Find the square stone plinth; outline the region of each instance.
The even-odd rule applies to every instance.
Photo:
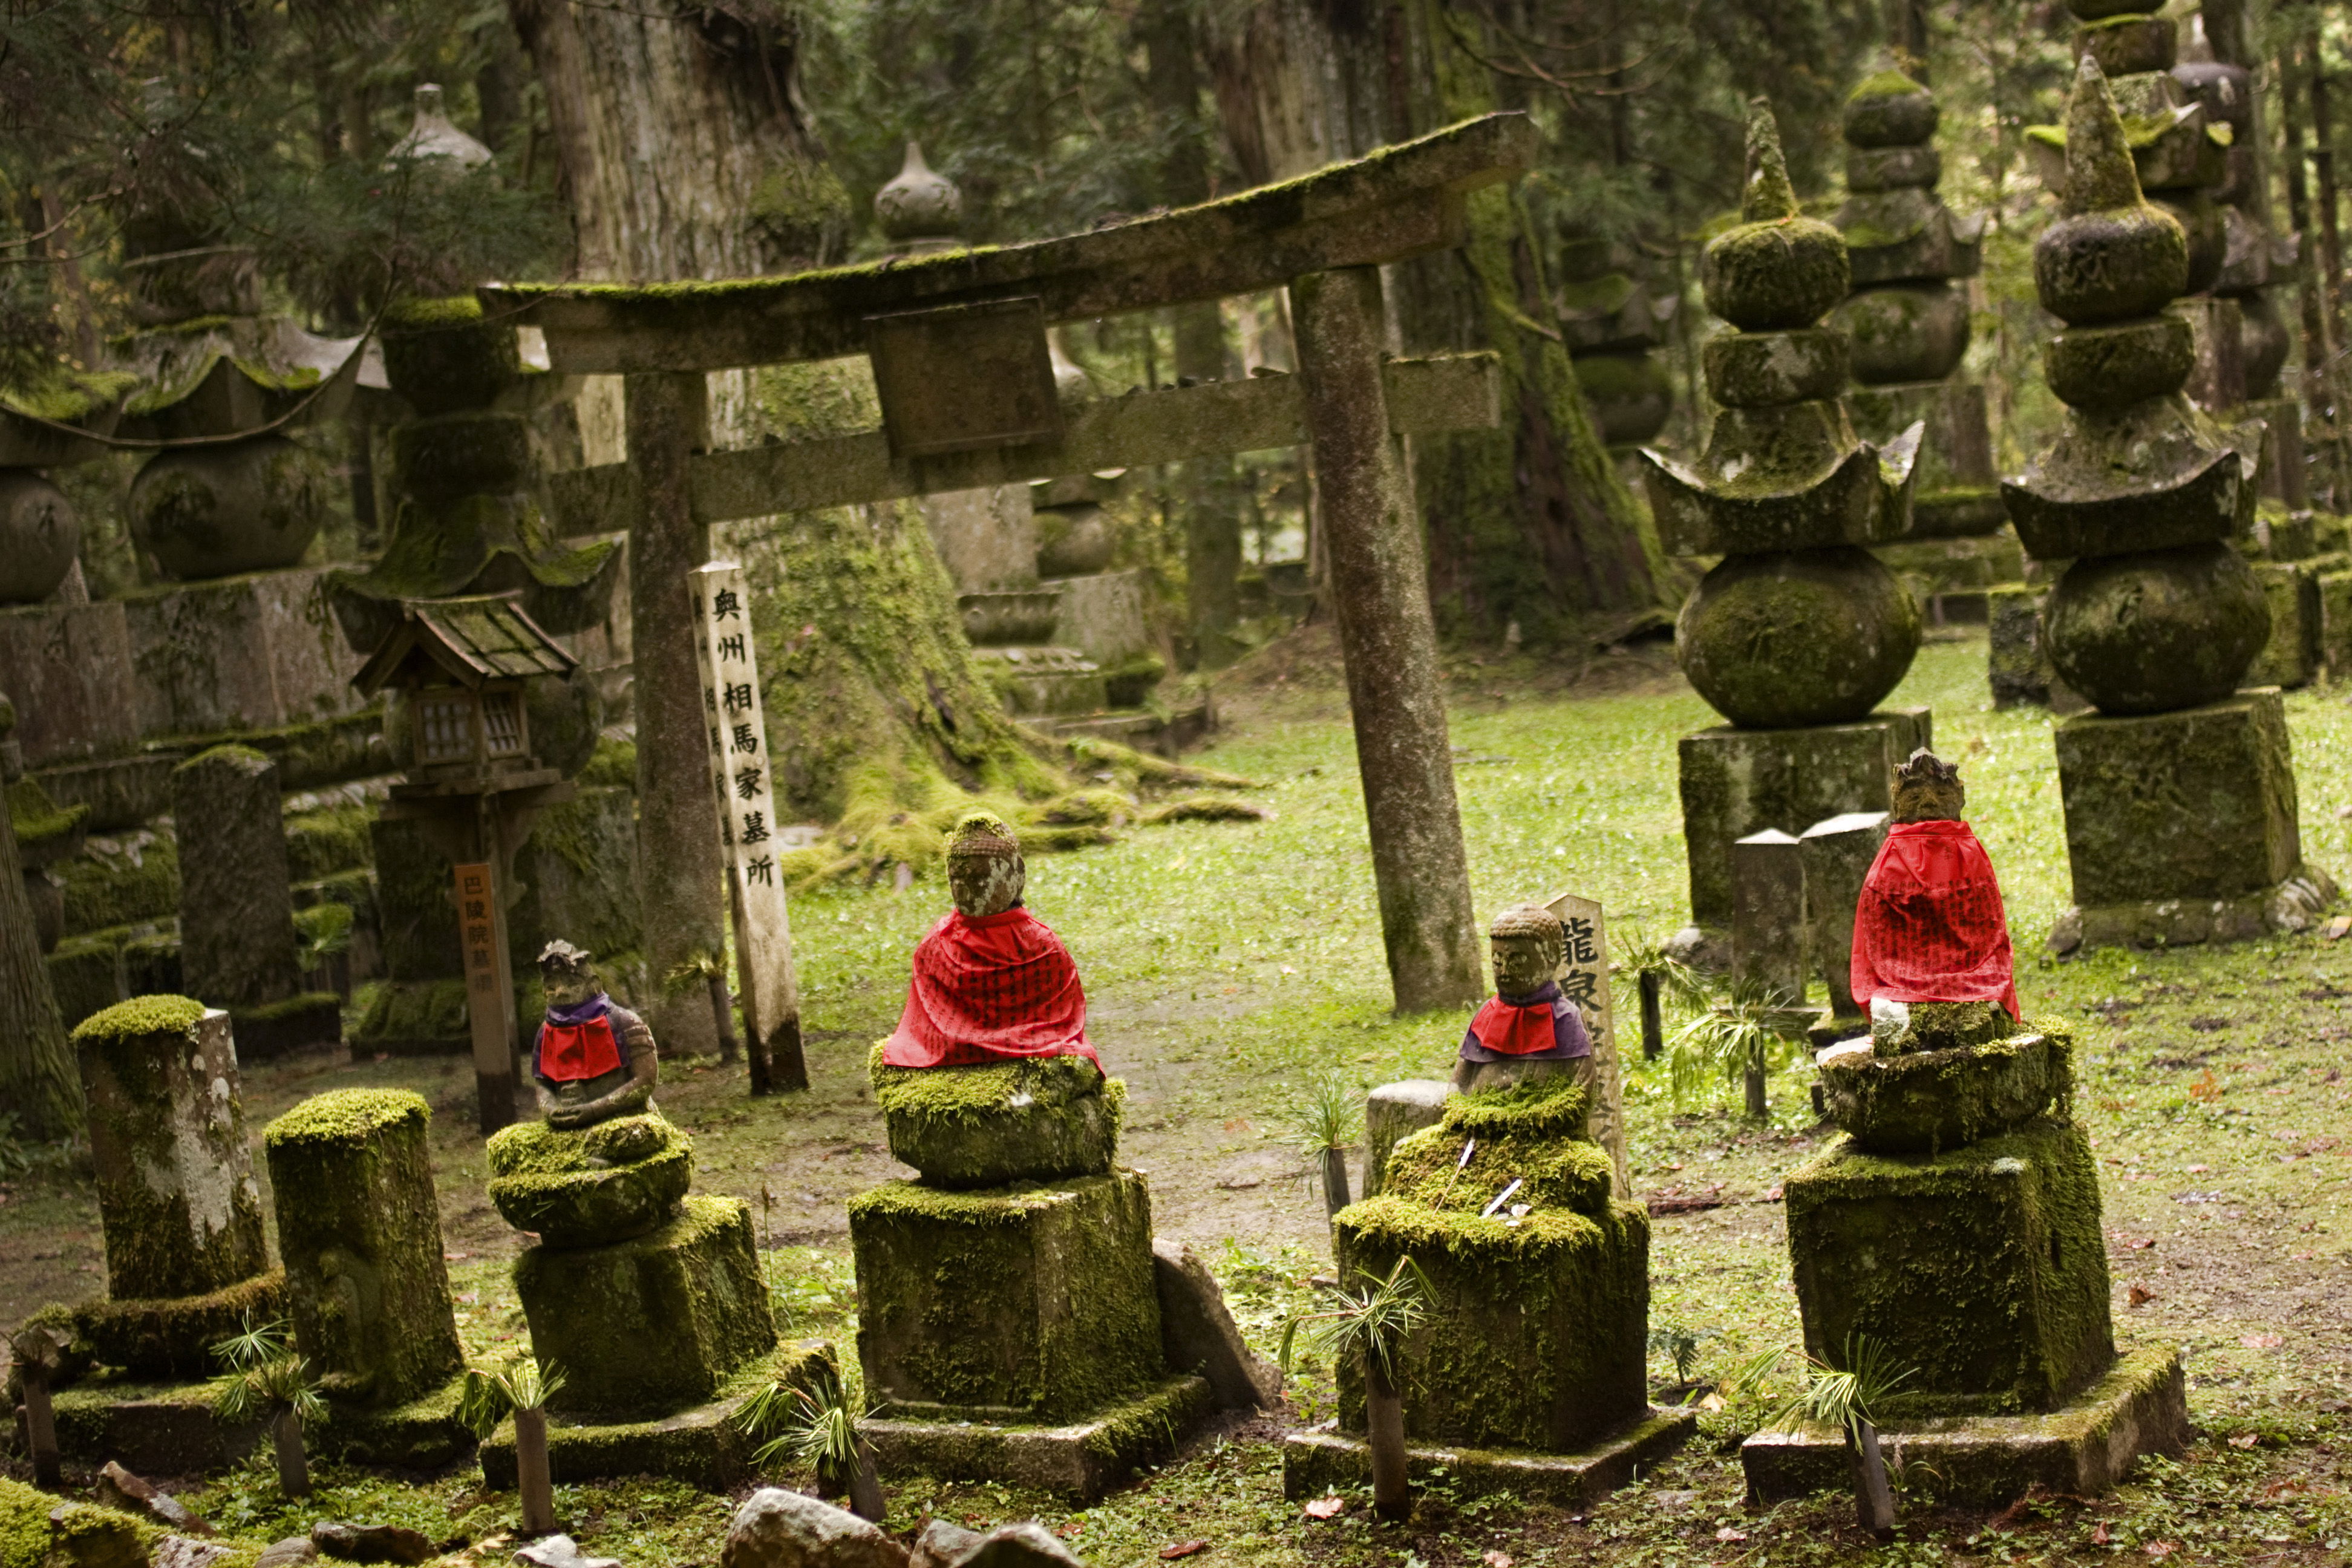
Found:
[[[53,1400],[60,1453],[93,1463],[112,1459],[147,1475],[183,1475],[224,1468],[267,1444],[264,1423],[225,1424],[212,1411],[218,1390],[212,1382],[161,1383],[109,1377],[88,1380],[58,1392]],[[331,1400],[326,1417],[305,1427],[310,1458],[425,1469],[449,1463],[471,1445],[471,1436],[457,1416],[463,1379],[455,1379],[401,1405],[366,1410]]]
[[[885,1066],[879,1044],[869,1055],[869,1073],[894,1159],[920,1172],[926,1184],[936,1187],[981,1188],[1106,1174],[1114,1162],[1125,1090],[1123,1081],[1107,1079],[1093,1060],[1075,1054],[980,1065],[905,1068]]]
[[[2295,782],[2281,694],[2274,689],[2257,689],[2210,704],[2163,714],[2125,717],[2083,714],[2059,726],[2055,737],[2075,903],[2085,910],[2151,900],[2217,900],[2257,894],[2294,875],[2301,862]]]
[[[1892,769],[1918,747],[1932,745],[1930,711],[1924,708],[1883,710],[1855,723],[1780,730],[1744,730],[1724,725],[1684,735],[1679,743],[1680,780],[1694,921],[1702,928],[1727,929],[1732,920],[1731,847],[1735,841],[1769,827],[1794,835],[1824,818],[1849,812],[1886,810]]]
[[[2323,667],[2331,680],[2352,679],[2352,570],[2337,569],[2321,572],[2316,579],[2321,617],[2321,653]]]
[[[569,1485],[611,1477],[656,1476],[723,1492],[754,1474],[753,1456],[762,1444],[744,1434],[736,1416],[753,1392],[771,1382],[796,1388],[814,1388],[823,1373],[838,1375],[838,1354],[829,1340],[790,1342],[739,1370],[716,1398],[664,1415],[631,1423],[551,1414],[547,1432],[550,1474],[554,1483]],[[478,1456],[485,1485],[500,1491],[515,1488],[517,1468],[514,1423],[510,1415],[480,1446]]]
[[[684,1199],[677,1216],[642,1237],[608,1246],[570,1248],[536,1245],[517,1260],[514,1276],[538,1356],[562,1368],[567,1381],[549,1404],[552,1411],[623,1416],[660,1415],[709,1400],[738,1365],[773,1348],[776,1339],[746,1205],[738,1199],[695,1196]]]
[[[2322,615],[2318,573],[2310,565],[2299,562],[2275,561],[2253,563],[2252,571],[2263,589],[2271,616],[2271,635],[2244,678],[2246,686],[2293,689],[2306,685],[2319,671],[2322,655]]]
[[[1402,1255],[1416,1258],[1434,1290],[1431,1309],[1395,1357],[1408,1438],[1423,1443],[1572,1452],[1622,1428],[1645,1410],[1649,1221],[1641,1205],[1604,1200],[1597,1215],[1543,1208],[1513,1224],[1468,1211],[1449,1211],[1392,1194],[1350,1205],[1334,1222],[1339,1277],[1385,1277]],[[1361,1435],[1366,1422],[1361,1364],[1350,1357],[1340,1364],[1338,1415],[1340,1431]]]
[[[1164,1376],[1147,1187],[1139,1173],[1118,1169],[1108,1174],[979,1191],[946,1191],[910,1182],[890,1183],[853,1198],[848,1210],[860,1302],[859,1352],[869,1398],[887,1415],[929,1419],[1053,1423],[1086,1417],[1159,1383]]]
[[[2050,1410],[2095,1377],[2114,1359],[2096,1170],[2080,1129],[2041,1122],[1939,1154],[1865,1154],[1847,1138],[1790,1174],[1783,1183],[1794,1278],[1808,1353],[1839,1365],[1851,1334],[1869,1334],[1913,1373],[1887,1406],[1889,1417]]]
[[[1060,1425],[908,1419],[885,1416],[860,1422],[859,1432],[875,1448],[877,1469],[884,1478],[920,1475],[965,1482],[992,1481],[1055,1492],[1083,1505],[1097,1500],[1144,1468],[1165,1461],[1212,1413],[1214,1401],[1205,1379],[1188,1374],[1165,1377],[1139,1395]]]
[[[1906,1488],[1930,1492],[1942,1501],[1997,1509],[2033,1489],[2079,1497],[2101,1494],[2120,1482],[2141,1454],[2178,1452],[2188,1444],[2189,1430],[2179,1352],[2167,1346],[2137,1350],[2116,1363],[2099,1380],[2055,1410],[2038,1414],[1952,1417],[1908,1423],[1881,1431],[1883,1450],[1889,1466],[1906,1476]],[[1819,1427],[1791,1432],[1761,1432],[1746,1440],[1740,1454],[1751,1500],[1765,1504],[1821,1491],[1851,1489],[1849,1456],[1842,1435]]]
[[[1514,1449],[1453,1448],[1407,1444],[1407,1476],[1419,1486],[1443,1480],[1463,1497],[1503,1493],[1565,1508],[1588,1508],[1634,1480],[1682,1447],[1696,1430],[1696,1417],[1692,1412],[1652,1407],[1621,1431],[1567,1453],[1549,1453]],[[1328,1423],[1314,1430],[1286,1434],[1283,1450],[1285,1496],[1293,1500],[1308,1500],[1343,1487],[1368,1486],[1371,1472],[1369,1443]]]

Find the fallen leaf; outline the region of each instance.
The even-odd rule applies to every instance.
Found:
[[[1191,1556],[1206,1551],[1211,1543],[1205,1539],[1196,1538],[1170,1544],[1161,1548],[1158,1555],[1162,1560],[1176,1560]]]
[[[2101,1521],[2095,1525],[2091,1540],[2094,1544],[2107,1544],[2112,1541],[2106,1522]]]
[[[1486,1568],[1513,1568],[1514,1559],[1507,1553],[1499,1550],[1489,1550],[1483,1554],[1482,1561]]]
[[[1721,1542],[1738,1542],[1748,1541],[1748,1533],[1728,1526],[1718,1528],[1715,1538]]]
[[[2227,1438],[2229,1446],[2242,1449],[2252,1449],[2259,1443],[2259,1435],[2255,1433],[2244,1433]]]
[[[1699,1401],[1699,1408],[1710,1411],[1720,1411],[1726,1407],[1726,1403],[1718,1393],[1711,1392]]]
[[[1227,1132],[1245,1132],[1251,1131],[1251,1124],[1245,1117],[1237,1117],[1227,1120],[1223,1124],[1223,1131]]]
[[[2127,1305],[2134,1308],[2142,1306],[2156,1299],[2156,1293],[2136,1282],[2128,1286],[2127,1298]]]
[[[2240,1343],[2246,1348],[2264,1350],[2277,1349],[2284,1345],[2283,1336],[2269,1331],[2241,1336]]]
[[[1768,1190],[1764,1196],[1765,1202],[1781,1202],[1784,1198],[1784,1192],[1782,1186],[1775,1185]]]
[[[2210,1170],[2210,1166],[2200,1163],[2186,1167],[2186,1173],[2207,1173]]]
[[[1345,1506],[1344,1500],[1337,1496],[1328,1496],[1307,1501],[1303,1508],[1307,1516],[1317,1519],[1326,1520],[1335,1517],[1342,1511]]]
[[[2150,1558],[2161,1559],[2169,1556],[2179,1549],[2179,1542],[2170,1541],[2158,1541],[2145,1543],[2144,1550]]]
[[[1064,1540],[1073,1539],[1081,1533],[1084,1528],[1083,1520],[1073,1519],[1055,1528],[1055,1534]]]

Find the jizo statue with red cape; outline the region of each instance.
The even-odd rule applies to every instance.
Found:
[[[1065,1055],[1083,1056],[1100,1068],[1099,1058],[1085,1036],[1086,1003],[1074,960],[1057,936],[1022,905],[1026,867],[1017,838],[1000,817],[973,811],[958,822],[948,848],[948,873],[954,910],[934,926],[913,952],[911,984],[900,1022],[884,1047],[884,1066],[912,1068],[971,1065]]]
[[[2020,1016],[2011,946],[1997,878],[1983,847],[1962,816],[1966,795],[1957,767],[1922,748],[1895,770],[1889,833],[1867,875],[1857,908],[1850,971],[1852,993],[1859,1005],[1996,1002],[2012,1020]]]

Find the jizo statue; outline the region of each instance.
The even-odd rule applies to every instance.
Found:
[[[1596,1075],[1590,1036],[1577,1005],[1564,995],[1555,979],[1566,960],[1566,934],[1558,918],[1546,909],[1529,905],[1504,910],[1490,926],[1490,952],[1496,994],[1479,1008],[1463,1039],[1453,1082],[1462,1089],[1496,1088],[1534,1076],[1563,1072],[1573,1074],[1590,1093],[1596,1090]]]
[[[1962,816],[1966,796],[1957,766],[1921,748],[1895,769],[1891,783],[1891,826],[1867,877],[1858,903],[1851,963],[1852,995],[1864,1008],[1878,1001],[1896,1004],[1997,1002],[2013,1020],[2019,1014],[2011,947],[1998,881],[1988,855]]]
[[[548,1103],[546,1120],[551,1127],[577,1130],[614,1118],[646,1111],[659,1074],[654,1034],[639,1016],[610,1000],[589,954],[562,939],[549,942],[538,960],[547,1007],[532,1051],[531,1072]]]
[[[1057,936],[1022,906],[1026,865],[1014,830],[992,814],[975,810],[958,822],[948,847],[948,877],[954,910],[934,926],[914,951],[908,996],[899,1025],[885,1046],[885,1066],[919,1068],[1073,1054],[1100,1062],[1085,1034],[1086,1000],[1074,961]]]

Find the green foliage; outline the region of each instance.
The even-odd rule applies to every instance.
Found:
[[[1666,1051],[1675,1100],[1678,1106],[1701,1094],[1711,1079],[1736,1086],[1751,1073],[1768,1073],[1794,1056],[1796,1048],[1784,1018],[1791,1004],[1786,994],[1744,975],[1735,979],[1722,1003],[1696,1015],[1668,1038]]]
[[[1695,1377],[1701,1348],[1707,1341],[1720,1338],[1723,1331],[1714,1327],[1696,1329],[1679,1321],[1653,1326],[1647,1331],[1646,1344],[1651,1353],[1664,1355],[1673,1366],[1676,1379],[1688,1384]]]
[[[1330,1072],[1316,1076],[1295,1101],[1287,1117],[1290,1131],[1286,1140],[1314,1163],[1328,1152],[1352,1149],[1360,1142],[1363,1131],[1363,1089],[1359,1082],[1344,1074]]]
[[[857,1411],[836,1368],[829,1362],[819,1363],[807,1384],[787,1384],[782,1378],[764,1384],[745,1402],[737,1419],[748,1436],[764,1440],[753,1458],[762,1467],[786,1460],[812,1466],[827,1483],[845,1486],[858,1459]]]
[[[313,1385],[308,1362],[295,1351],[290,1324],[283,1319],[257,1323],[249,1314],[244,1318],[240,1331],[213,1346],[213,1354],[226,1370],[214,1384],[213,1412],[224,1424],[239,1425],[271,1418],[288,1410],[307,1424],[325,1415],[326,1405]]]
[[[1379,1366],[1393,1384],[1396,1380],[1396,1354],[1405,1340],[1429,1315],[1435,1292],[1428,1278],[1413,1257],[1400,1256],[1385,1277],[1365,1277],[1358,1288],[1331,1287],[1328,1298],[1330,1303],[1320,1310],[1296,1312],[1283,1323],[1278,1363],[1287,1374],[1300,1345],[1330,1362],[1356,1354]]]
[[[535,1355],[524,1352],[499,1364],[467,1366],[458,1411],[459,1420],[479,1438],[487,1438],[502,1421],[518,1410],[543,1409],[548,1400],[562,1389],[565,1380],[562,1369],[551,1363],[543,1370]]]
[[[1762,1430],[1784,1430],[1798,1425],[1815,1425],[1843,1431],[1851,1437],[1861,1424],[1880,1425],[1878,1413],[1903,1384],[1913,1377],[1915,1370],[1897,1361],[1889,1346],[1867,1334],[1853,1333],[1845,1340],[1841,1367],[1805,1354],[1797,1353],[1801,1381],[1796,1391],[1774,1405],[1761,1421]],[[1754,1396],[1792,1355],[1786,1348],[1764,1352],[1743,1365],[1727,1384],[1737,1395]]]

